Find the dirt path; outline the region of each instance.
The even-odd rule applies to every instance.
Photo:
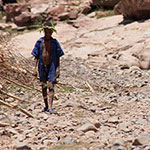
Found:
[[[0,140],[3,149],[8,149],[12,150],[15,146],[23,149],[23,146],[29,149],[47,150],[50,146],[52,150],[62,149],[60,150],[67,150],[71,148],[73,150],[116,150],[114,149],[129,150],[150,149],[150,113],[149,109],[150,105],[150,96],[149,92],[150,86],[150,71],[146,70],[141,70],[135,66],[124,70],[111,68],[115,63],[118,64],[121,57],[125,56],[127,64],[133,57],[127,54],[133,51],[137,53],[144,47],[148,48],[149,42],[149,26],[148,21],[140,24],[136,22],[126,25],[117,25],[122,20],[122,16],[103,18],[99,20],[86,18],[81,18],[72,24],[80,27],[75,29],[72,25],[61,23],[57,26],[59,34],[54,35],[60,42],[65,52],[66,56],[62,58],[61,76],[60,79],[61,83],[56,89],[56,98],[54,101],[54,108],[58,114],[56,115],[51,115],[48,113],[41,113],[43,106],[42,98],[41,94],[34,91],[28,91],[21,88],[15,92],[24,98],[28,98],[33,103],[30,105],[18,102],[18,104],[33,114],[36,118],[30,118],[23,114],[18,110],[6,110],[6,108],[2,108],[3,111],[7,113],[13,125],[7,128],[2,128]],[[30,53],[33,48],[35,41],[42,35],[37,31],[32,32],[17,36],[12,40],[15,44],[15,49],[26,57],[30,57]],[[100,65],[102,62],[107,63],[109,68],[105,69],[101,67],[90,66],[91,60]],[[14,99],[9,98],[5,100],[14,104]],[[91,58],[87,58],[89,53],[92,55]],[[8,119],[3,117],[4,122],[8,121]],[[6,147],[5,141],[7,141],[9,146]]]

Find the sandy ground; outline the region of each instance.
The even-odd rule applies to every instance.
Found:
[[[84,59],[87,59],[87,55],[91,53],[93,53],[99,50],[100,45],[95,45],[97,44],[92,43],[96,35],[100,33],[92,33],[91,31],[101,30],[109,28],[112,28],[118,25],[118,23],[122,21],[122,16],[119,16],[104,18],[98,20],[94,18],[90,18],[85,16],[80,16],[75,22],[79,27],[80,28],[76,28],[71,25],[64,22],[65,23],[58,23],[56,27],[58,34],[54,33],[53,36],[55,38],[60,42],[63,49],[66,55],[72,55],[76,57],[80,57]],[[31,56],[31,52],[33,48],[35,43],[40,37],[44,35],[43,31],[40,34],[39,28],[38,30],[29,32],[16,36],[12,39],[12,43],[16,43],[14,45],[14,49],[19,50],[19,53],[26,57],[30,57]],[[100,38],[98,41],[101,43],[104,43],[105,38]],[[83,40],[82,37],[87,34],[91,34],[92,35],[88,35],[88,40],[85,36]],[[81,43],[86,44],[86,46],[81,47]],[[109,29],[107,35],[110,32]],[[101,36],[103,37],[103,36],[103,32]],[[106,34],[107,33],[104,33],[105,36]],[[110,22],[109,24],[107,23]]]

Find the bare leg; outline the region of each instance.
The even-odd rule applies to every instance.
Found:
[[[49,91],[49,106],[51,110],[52,108],[54,96],[54,83],[50,82],[48,83]]]
[[[42,93],[45,105],[45,108],[49,109],[48,108],[47,94],[47,88],[46,81],[42,83]]]
[[[52,108],[54,96],[54,90],[52,89],[50,89],[49,94],[49,106],[51,110]]]

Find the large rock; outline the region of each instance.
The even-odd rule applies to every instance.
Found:
[[[31,10],[31,5],[29,4],[22,3],[18,3],[16,4],[8,4],[4,6],[4,8],[6,15],[6,22],[12,22],[16,24],[18,26],[25,26],[29,25],[34,24],[35,20],[37,23],[40,22],[43,18],[42,13],[45,11],[42,9],[40,9],[38,13],[38,11],[33,11],[34,9]]]
[[[19,26],[29,25],[31,22],[31,16],[29,12],[23,12],[22,14],[14,18],[14,23]]]
[[[150,135],[148,134],[143,134],[139,136],[134,140],[133,145],[137,146],[142,145],[146,145],[144,146],[149,145],[150,141]]]
[[[4,6],[4,10],[6,14],[6,21],[9,21],[14,22],[14,18],[22,14],[22,12],[30,12],[30,8],[31,9],[29,4],[21,3],[23,4],[7,4]]]
[[[48,10],[48,14],[53,15],[51,16],[56,16],[61,14],[65,12],[65,8],[66,6],[62,4],[59,5],[55,7],[50,7]]]
[[[80,4],[80,8],[79,8],[83,14],[85,14],[89,13],[89,12],[91,9],[92,2],[90,0],[86,0]]]
[[[150,18],[150,0],[142,0],[144,1],[138,0],[122,0],[119,2],[120,3],[116,5],[114,9],[115,14],[122,14],[124,17],[124,19],[131,19],[135,20],[146,19]]]

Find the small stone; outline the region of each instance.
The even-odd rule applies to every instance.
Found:
[[[148,134],[145,134],[141,135],[135,139],[132,145],[136,146],[141,145],[149,145],[150,141],[150,135]]]
[[[17,140],[16,145],[16,150],[31,150],[31,148],[26,144],[28,143],[18,142]]]
[[[64,144],[77,143],[76,139],[74,139],[71,137],[67,137],[63,139],[63,142]]]
[[[89,123],[85,124],[79,128],[78,127],[78,131],[80,131],[87,132],[92,130],[96,132],[97,130],[97,128],[92,124]]]
[[[118,116],[114,116],[108,119],[109,124],[110,123],[117,124],[119,123],[119,119]]]

